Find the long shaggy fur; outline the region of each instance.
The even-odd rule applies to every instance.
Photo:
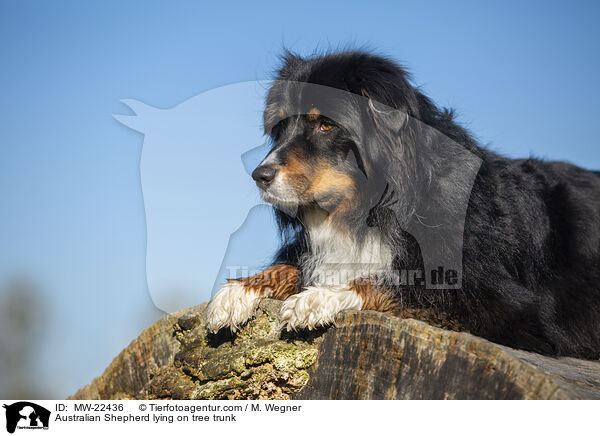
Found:
[[[440,233],[438,243],[441,250],[462,249],[462,289],[429,289],[423,285],[394,287],[394,292],[402,304],[438,309],[459,322],[468,331],[502,344],[552,355],[567,355],[598,359],[600,354],[600,175],[563,162],[548,162],[532,158],[519,160],[508,159],[480,146],[468,131],[455,122],[452,111],[439,108],[410,82],[405,70],[390,59],[363,52],[345,52],[306,59],[287,53],[267,100],[264,118],[266,132],[273,137],[275,149],[282,140],[282,114],[293,113],[294,93],[290,83],[310,83],[346,91],[369,102],[365,109],[358,104],[346,106],[337,116],[345,130],[345,143],[358,165],[345,170],[356,179],[363,172],[370,188],[355,193],[353,209],[340,214],[334,224],[337,235],[351,233],[350,241],[360,250],[369,238],[381,238],[390,250],[390,261],[381,260],[388,270],[379,275],[384,285],[388,274],[398,270],[424,268],[422,249],[408,230],[420,225],[427,226],[426,217],[452,215],[459,207],[455,199],[468,198],[468,206],[463,231]],[[276,213],[284,239],[275,263],[287,263],[299,267],[303,286],[314,286],[315,252],[306,223],[307,207],[301,204],[296,215],[277,207]],[[395,194],[387,208],[376,208],[384,189]],[[469,154],[481,160],[479,168],[472,168],[460,157]],[[477,172],[474,182],[466,176],[469,170]],[[396,115],[385,111],[382,107],[397,109]],[[457,222],[449,221],[446,226],[456,226]]]

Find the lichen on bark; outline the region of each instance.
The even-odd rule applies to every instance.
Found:
[[[263,300],[259,306],[256,316],[235,336],[223,331],[216,335],[208,335],[201,315],[180,318],[175,326],[175,336],[181,344],[181,350],[174,357],[173,365],[159,369],[152,374],[147,390],[147,398],[198,399],[287,399],[306,384],[309,378],[307,369],[316,362],[320,335],[301,339],[291,335],[285,338],[278,316],[279,304],[271,300]]]
[[[74,399],[347,399],[600,399],[600,362],[569,358],[555,358],[506,347],[469,334],[437,328],[423,322],[371,311],[348,311],[337,315],[334,326],[314,332],[290,333],[283,332],[280,317],[281,301],[262,300],[255,317],[236,334],[223,331],[216,335],[208,333],[203,319],[206,303],[166,316],[148,328],[115,358],[103,374],[73,395]]]

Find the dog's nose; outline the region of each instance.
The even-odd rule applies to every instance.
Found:
[[[254,170],[251,177],[255,180],[257,185],[262,189],[264,189],[268,187],[275,177],[277,171],[274,167],[267,165],[260,165]]]

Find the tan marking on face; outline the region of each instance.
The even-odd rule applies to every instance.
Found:
[[[301,151],[297,151],[288,156],[285,164],[279,168],[283,181],[294,190],[299,198],[304,201],[313,201],[325,198],[329,201],[335,201],[329,205],[336,204],[335,211],[329,210],[331,214],[330,218],[337,214],[352,208],[353,200],[356,190],[355,183],[351,176],[344,172],[336,169],[329,163],[323,160],[312,163],[306,162],[303,158]]]
[[[293,155],[288,156],[284,165],[280,169],[285,175],[287,177],[291,178],[301,176],[307,176],[309,171],[309,166],[304,162],[296,156],[292,154]]]
[[[284,119],[285,117],[285,111],[282,109],[279,110],[279,115],[281,119]]]
[[[356,189],[354,180],[347,174],[328,165],[321,164],[315,173],[310,189],[306,193],[312,199],[326,199],[328,206],[320,205],[327,208],[328,214],[327,220],[331,222],[337,221],[344,213],[352,209],[355,204],[354,200]],[[343,221],[337,224],[342,225]]]
[[[308,116],[309,120],[314,121],[319,117],[321,113],[320,113],[319,109],[312,107],[308,113]]]
[[[345,193],[347,198],[352,196],[355,187],[353,179],[347,174],[334,168],[327,164],[320,163],[317,168],[311,187],[310,192],[314,195],[324,194],[334,192],[341,193]]]
[[[310,180],[312,177],[312,171],[311,167],[295,154],[290,154],[287,158],[285,164],[278,169],[284,180],[284,182],[293,187],[299,196],[306,192],[310,185]]]

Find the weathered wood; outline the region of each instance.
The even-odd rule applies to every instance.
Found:
[[[552,358],[501,346],[469,334],[443,330],[413,319],[404,319],[369,311],[343,313],[336,320],[336,327],[304,335],[282,334],[279,313],[281,302],[264,299],[255,320],[250,321],[236,337],[223,332],[216,336],[207,334],[202,315],[205,304],[166,317],[149,328],[114,360],[104,374],[72,396],[79,399],[122,398],[209,399],[213,398],[332,399],[584,399],[600,398],[600,362],[565,358]]]
[[[179,350],[180,344],[173,334],[173,326],[180,319],[184,320],[191,315],[200,313],[206,307],[206,304],[165,316],[146,329],[117,356],[106,369],[103,374],[96,378],[91,383],[80,389],[68,399],[119,399],[136,398],[142,395],[153,371],[172,363],[175,353]]]

